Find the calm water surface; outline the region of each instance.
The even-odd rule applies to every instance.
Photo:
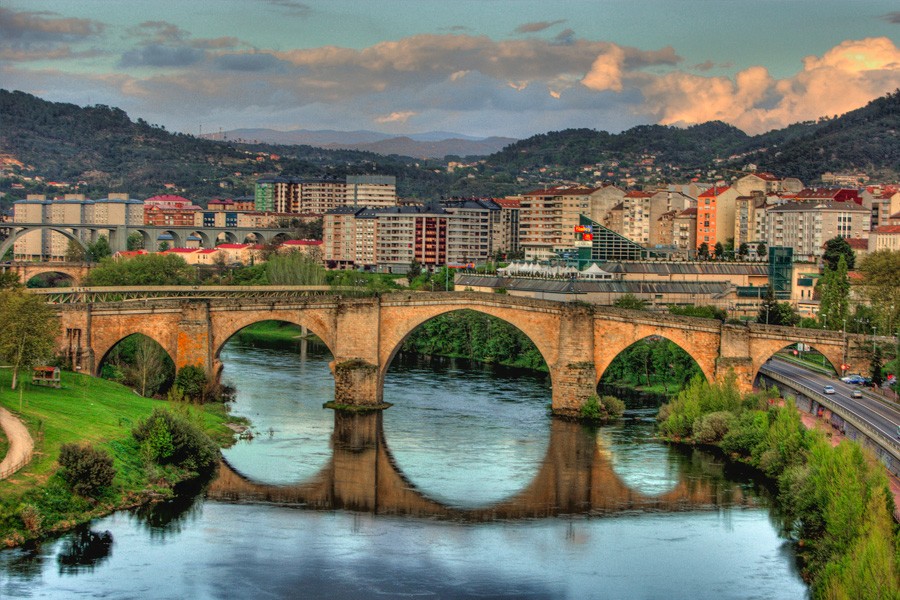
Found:
[[[378,450],[332,451],[335,414],[321,407],[333,394],[326,349],[308,344],[301,362],[298,351],[232,340],[223,352],[224,378],[239,390],[232,410],[252,418],[255,437],[224,451],[228,462],[248,480],[284,487],[318,480],[355,456],[390,457],[390,469],[405,483],[402,491],[377,488],[383,507],[398,493],[469,515],[513,505],[522,497],[541,497],[542,506],[584,507],[546,518],[454,519],[301,508],[257,503],[226,503],[202,498],[137,512],[120,512],[92,523],[90,529],[45,543],[38,549],[0,552],[0,598],[332,598],[393,597],[480,598],[804,598],[807,591],[793,568],[793,557],[752,484],[706,453],[676,451],[653,440],[652,410],[631,411],[624,423],[596,430],[555,423],[546,416],[551,393],[544,377],[444,361],[401,360],[392,365],[385,388],[385,400],[394,403],[375,428]],[[616,509],[681,494],[715,498],[674,512],[671,508]],[[598,508],[609,500],[598,488],[617,489],[610,511]]]

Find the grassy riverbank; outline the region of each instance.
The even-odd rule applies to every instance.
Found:
[[[238,336],[271,341],[295,342],[301,338],[301,328],[294,324],[278,321],[262,321],[249,326],[239,332]],[[310,333],[310,337],[315,338]]]
[[[201,428],[220,445],[227,444],[233,439],[232,431],[224,425],[229,420],[223,404],[209,404],[197,407],[184,405],[174,406],[165,401],[144,398],[122,385],[80,374],[63,372],[61,389],[24,385],[22,394],[10,390],[10,374],[4,370],[0,374],[0,403],[15,414],[26,424],[35,442],[34,457],[26,467],[0,483],[0,544],[13,545],[28,539],[58,532],[112,511],[170,495],[174,485],[190,473],[169,468],[163,469],[151,467],[142,455],[140,446],[132,435],[132,428],[158,408],[169,408],[181,414]],[[96,500],[81,498],[71,493],[57,473],[60,447],[68,443],[89,443],[106,452],[113,458],[116,475],[111,486]]]
[[[716,446],[736,460],[749,464],[778,483],[778,514],[784,532],[794,540],[804,577],[810,584],[813,598],[848,598],[863,599],[900,598],[900,543],[892,516],[893,500],[883,465],[856,442],[845,441],[833,448],[821,432],[804,428],[798,411],[791,402],[779,407],[771,394],[740,395],[732,379],[712,384],[696,380],[674,400],[659,411],[660,433],[673,441]]]

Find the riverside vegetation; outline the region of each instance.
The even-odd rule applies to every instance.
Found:
[[[773,403],[778,394],[772,391],[740,395],[732,374],[724,381],[710,384],[697,378],[671,402],[663,406],[658,415],[660,434],[673,441],[716,446],[732,458],[755,467],[778,484],[777,510],[784,534],[794,541],[804,577],[810,584],[813,598],[900,599],[900,532],[892,516],[893,500],[883,466],[857,443],[845,440],[834,448],[822,432],[804,428],[798,411],[789,399],[783,406]]]
[[[61,389],[36,387],[25,384],[20,392],[0,391],[0,403],[24,421],[35,439],[34,459],[25,468],[0,483],[0,544],[12,546],[58,533],[117,510],[171,497],[180,483],[210,477],[217,463],[218,447],[232,442],[233,432],[224,424],[230,420],[222,403],[194,405],[178,400],[182,395],[172,392],[169,401],[141,397],[130,389],[119,384],[80,374],[63,372]],[[9,386],[10,373],[0,370],[0,388]]]

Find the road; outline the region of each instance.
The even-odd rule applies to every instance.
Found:
[[[898,425],[900,425],[900,406],[893,405],[862,386],[843,383],[838,379],[834,379],[807,370],[802,367],[773,358],[760,369],[761,373],[768,371],[782,375],[807,386],[818,392],[830,401],[852,414],[860,420],[868,424],[886,437],[898,441]],[[826,384],[834,387],[836,394],[824,395],[822,390]],[[863,398],[851,398],[850,393],[855,390],[863,390]]]

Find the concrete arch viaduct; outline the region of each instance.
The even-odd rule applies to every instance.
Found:
[[[749,390],[761,365],[777,351],[799,341],[815,347],[838,369],[843,359],[859,361],[865,355],[866,338],[838,332],[759,325],[730,325],[712,320],[576,303],[567,303],[474,292],[444,293],[395,293],[363,298],[332,295],[260,298],[244,297],[151,298],[115,302],[71,303],[57,305],[62,323],[59,348],[71,364],[96,373],[109,349],[134,332],[144,334],[158,342],[170,354],[177,368],[196,364],[217,377],[221,366],[217,356],[227,340],[244,327],[263,320],[284,321],[306,327],[326,344],[334,357],[331,367],[335,378],[335,401],[336,405],[382,407],[383,381],[392,359],[411,332],[430,318],[455,310],[469,309],[497,317],[519,328],[534,342],[548,365],[552,383],[552,408],[555,415],[576,416],[614,358],[633,343],[652,335],[669,339],[691,355],[709,381],[734,371],[742,389]],[[208,293],[208,288],[198,287],[198,294]]]
[[[726,483],[715,477],[695,477],[696,473],[682,473],[674,487],[659,495],[647,495],[631,488],[618,476],[612,466],[608,450],[599,443],[594,434],[575,422],[553,419],[550,424],[550,437],[547,451],[532,482],[512,496],[487,506],[467,509],[447,505],[430,497],[408,480],[394,459],[384,435],[381,412],[362,414],[336,410],[331,459],[311,480],[285,485],[269,485],[255,482],[224,463],[220,466],[219,475],[207,492],[208,496],[221,500],[268,502],[280,504],[300,504],[318,509],[345,509],[386,514],[399,514],[433,518],[452,518],[479,522],[497,519],[540,518],[562,514],[605,513],[640,510],[675,511],[691,508],[741,504],[746,501],[740,486]]]

